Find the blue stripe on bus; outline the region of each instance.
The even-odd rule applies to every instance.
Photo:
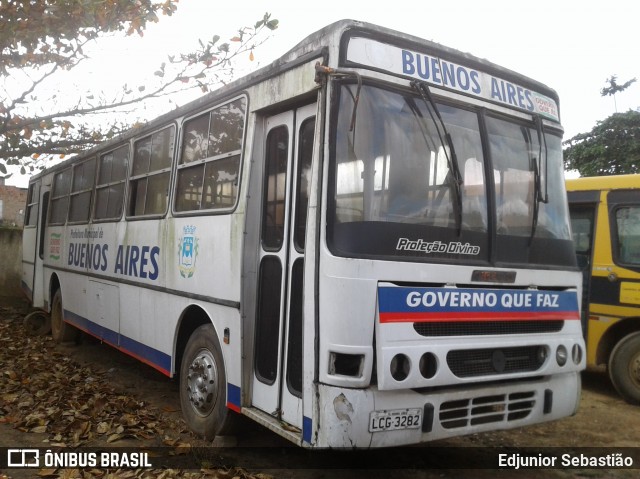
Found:
[[[171,367],[171,356],[158,350],[120,334],[120,347],[129,352],[134,354],[137,357],[145,360],[159,367],[169,375]]]
[[[303,441],[311,445],[312,429],[312,419],[308,417],[304,416],[303,417]]]
[[[111,330],[92,321],[68,310],[64,310],[64,317],[65,320],[79,329],[103,341],[129,355],[145,363],[158,370],[167,376],[171,376],[171,356],[144,344]]]
[[[241,409],[241,388],[228,382],[227,387],[227,407],[239,413]]]
[[[93,335],[98,334],[90,327],[92,324],[97,327],[99,325],[92,323],[87,319],[68,310],[64,310],[63,315],[65,321],[86,332]]]

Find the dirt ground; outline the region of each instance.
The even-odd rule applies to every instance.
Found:
[[[0,447],[99,447],[110,446],[144,448],[162,447],[182,450],[210,445],[192,436],[181,418],[176,383],[150,368],[90,338],[84,338],[80,344],[56,345],[48,338],[33,337],[22,332],[23,305],[0,300]],[[619,398],[604,373],[584,372],[583,391],[579,412],[576,416],[532,427],[480,434],[431,443],[424,448],[409,450],[439,458],[450,468],[454,454],[471,454],[477,457],[478,464],[485,465],[501,452],[526,454],[532,448],[595,448],[634,457],[636,470],[577,467],[567,469],[449,469],[406,466],[396,468],[391,464],[381,469],[362,469],[362,464],[354,468],[347,465],[353,456],[338,455],[338,461],[347,467],[322,466],[322,461],[335,457],[321,456],[302,467],[298,456],[293,469],[283,457],[270,457],[256,462],[247,455],[275,445],[287,448],[288,443],[259,425],[248,423],[242,436],[227,441],[238,446],[223,467],[197,470],[82,470],[56,469],[32,471],[21,469],[0,470],[0,479],[36,477],[70,478],[75,477],[173,477],[266,478],[302,477],[306,479],[367,477],[446,478],[544,477],[553,478],[628,478],[640,476],[640,408],[629,405]],[[375,458],[379,466],[386,457],[394,461],[401,453],[384,451]]]

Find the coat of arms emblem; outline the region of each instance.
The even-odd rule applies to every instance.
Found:
[[[183,236],[179,240],[179,249],[178,253],[179,259],[179,270],[182,277],[189,278],[194,275],[196,266],[196,260],[198,252],[198,239],[195,234],[196,230],[196,226],[189,225],[183,227]]]

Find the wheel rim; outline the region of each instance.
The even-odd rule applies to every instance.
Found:
[[[202,348],[195,356],[188,369],[186,388],[191,405],[198,414],[202,416],[208,415],[216,404],[217,396],[217,383],[216,362],[211,351]]]

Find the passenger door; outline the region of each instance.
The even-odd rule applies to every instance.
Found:
[[[37,228],[24,227],[24,237],[29,239],[24,244],[27,250],[23,252],[23,264],[26,255],[28,259],[25,266],[32,262],[31,268],[32,272],[31,278],[32,282],[28,285],[32,291],[32,307],[45,307],[44,261],[47,254],[54,257],[61,255],[61,236],[53,234],[47,237],[47,219],[50,187],[39,180],[34,185],[34,194],[38,195],[37,204],[28,207],[28,221],[30,226],[37,226]],[[45,245],[48,241],[48,248],[45,252]],[[47,299],[51,301],[52,297]]]
[[[570,216],[573,239],[577,263],[583,276],[582,287],[582,315],[581,320],[583,331],[583,335],[587,338],[587,331],[591,285],[591,277],[594,249],[593,247],[597,207],[597,203],[570,203]],[[569,195],[571,199],[571,192]]]
[[[42,230],[44,226],[44,222],[40,220],[40,215],[43,211],[42,207],[41,188],[41,179],[29,185],[27,200],[27,207],[25,213],[25,222],[22,237],[23,241],[22,248],[22,287],[26,295],[31,299],[32,305],[38,307],[42,306],[42,293],[37,294],[38,282],[37,277],[41,277],[42,273],[42,254],[39,258],[39,240],[43,237]]]
[[[622,307],[640,307],[640,193],[636,190],[618,190],[607,193],[607,201],[609,212],[611,239],[611,252],[613,260],[611,271],[607,278],[609,282],[613,284],[618,293],[617,299]]]
[[[296,109],[266,118],[264,154],[264,176],[260,236],[255,338],[254,349],[254,372],[252,382],[252,405],[298,428],[302,428],[302,329],[304,258],[309,179],[314,136],[316,104]]]

